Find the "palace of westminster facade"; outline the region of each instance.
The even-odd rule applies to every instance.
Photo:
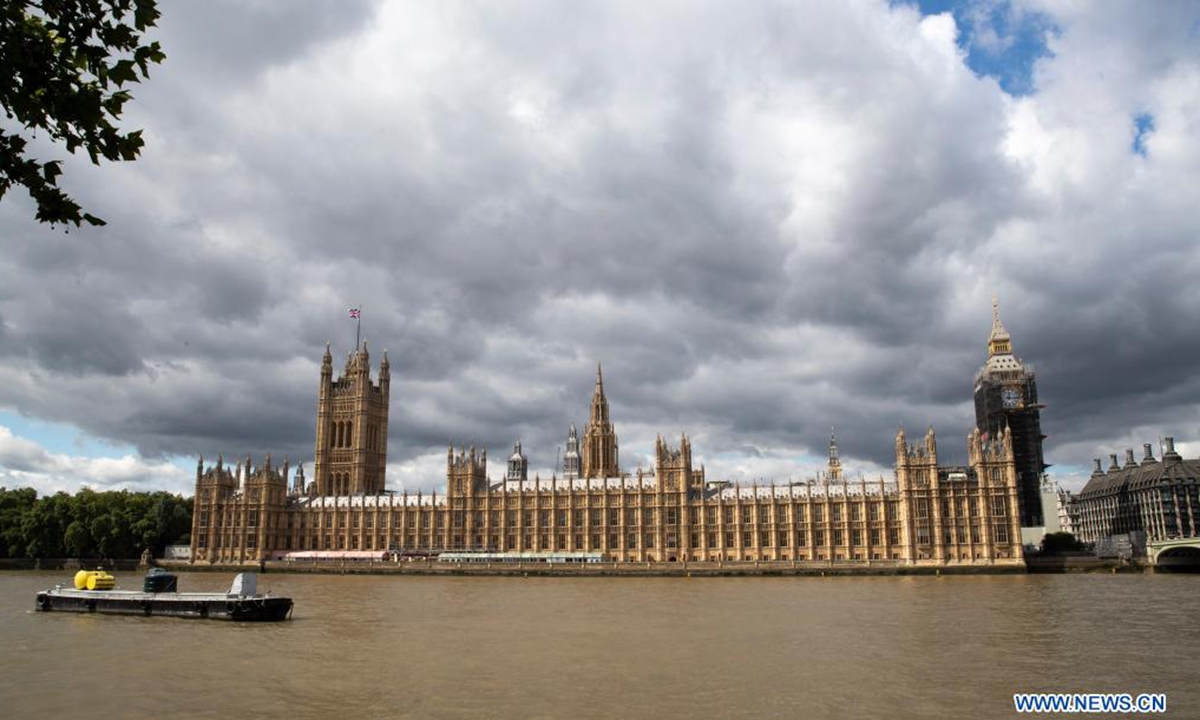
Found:
[[[351,354],[336,380],[328,346],[321,365],[313,478],[266,460],[255,468],[250,461],[197,468],[192,540],[194,563],[255,563],[301,551],[355,552],[404,548],[421,554],[450,550],[539,553],[590,552],[615,562],[724,561],[888,561],[902,565],[1001,565],[1022,563],[1019,481],[1010,429],[974,429],[967,437],[967,466],[940,466],[933,429],[911,445],[902,429],[895,438],[895,475],[891,481],[843,478],[836,442],[830,438],[828,471],[810,482],[748,486],[707,479],[703,466],[695,467],[686,434],[676,446],[658,438],[653,469],[624,472],[599,366],[589,416],[581,440],[571,426],[561,476],[529,479],[526,459],[518,442],[500,482],[489,479],[486,450],[448,450],[445,494],[401,493],[385,491],[390,367],[385,353],[374,381],[366,345]],[[989,345],[989,360],[1011,350],[997,315]]]

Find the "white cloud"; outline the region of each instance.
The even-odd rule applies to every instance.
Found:
[[[85,486],[98,490],[166,490],[182,494],[190,494],[193,489],[193,479],[191,475],[170,462],[149,460],[132,454],[117,458],[75,456],[50,452],[36,442],[14,434],[6,426],[0,426],[0,486],[13,487],[32,487],[42,494],[51,494],[59,491],[74,492]]]

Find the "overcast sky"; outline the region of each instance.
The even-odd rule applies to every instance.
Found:
[[[1078,488],[1094,457],[1174,434],[1186,455],[1200,454],[1200,4],[1185,2],[748,3],[644,2],[333,3],[165,2],[155,32],[168,57],[134,93],[121,125],[144,130],[146,146],[138,162],[97,167],[71,158],[62,183],[108,226],[66,232],[34,223],[32,202],[21,188],[0,200],[0,485],[74,490],[80,487],[189,490],[197,457],[288,456],[311,467],[319,361],[328,340],[340,364],[355,338],[347,307],[359,304],[375,364],[386,347],[392,363],[389,488],[442,486],[446,445],[475,444],[490,449],[493,477],[518,436],[537,471],[550,473],[570,422],[584,425],[597,362],[601,360],[625,468],[649,463],[655,435],[688,434],[713,479],[802,479],[820,467],[832,425],[851,474],[890,474],[895,429],[936,427],[947,462],[962,462],[973,417],[972,376],[984,362],[994,294],[1018,355],[1037,368],[1051,473]],[[69,156],[36,140],[42,160]]]

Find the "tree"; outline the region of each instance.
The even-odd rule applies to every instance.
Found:
[[[32,488],[9,490],[0,486],[0,557],[101,557],[132,558],[148,547],[158,554],[167,544],[186,544],[190,538],[192,499],[160,491],[151,493],[122,491],[98,492],[85,488],[72,496],[64,492],[40,498]]]
[[[1047,533],[1042,539],[1041,550],[1044,555],[1057,555],[1066,552],[1077,551],[1082,550],[1083,545],[1073,534],[1066,532]]]
[[[8,121],[19,123],[26,131],[45,133],[52,141],[64,143],[68,153],[83,148],[93,163],[135,160],[144,144],[140,130],[124,133],[114,124],[131,96],[124,86],[149,76],[149,65],[166,59],[157,41],[144,45],[142,35],[160,16],[155,0],[8,0],[0,4],[0,104]],[[36,217],[40,222],[103,225],[105,221],[88,213],[57,186],[62,161],[39,162],[26,156],[27,139],[0,125],[0,200],[13,185],[25,186],[37,205]]]
[[[64,539],[65,549],[70,556],[77,557],[84,557],[90,554],[93,546],[93,542],[87,521],[77,519],[70,523],[66,529]]]
[[[9,490],[0,486],[0,557],[23,557],[27,543],[24,532],[24,517],[31,512],[37,500],[36,491],[31,488]]]

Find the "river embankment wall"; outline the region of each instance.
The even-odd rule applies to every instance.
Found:
[[[772,562],[707,562],[649,563],[633,562],[611,563],[463,563],[435,561],[365,562],[323,560],[319,561],[268,561],[246,565],[228,564],[192,564],[185,561],[159,561],[160,565],[175,571],[214,572],[233,572],[252,570],[265,573],[398,575],[483,576],[647,577],[794,576],[873,576],[1025,574],[1024,564],[963,566],[923,566]]]
[[[182,560],[156,560],[155,565],[179,572],[238,572],[251,570],[263,573],[320,574],[482,576],[650,577],[791,576],[829,577],[834,576],[910,576],[1098,573],[1141,573],[1149,570],[1145,565],[1110,559],[1067,557],[1034,557],[1021,564],[997,565],[953,565],[947,566],[850,563],[824,563],[749,561],[663,563],[649,562],[556,564],[540,563],[460,563],[435,561],[373,562],[328,560],[312,561],[269,561],[247,564],[195,564]],[[66,558],[38,559],[0,559],[0,570],[72,570],[97,568],[126,572],[137,570],[140,566],[137,559],[88,559]]]

